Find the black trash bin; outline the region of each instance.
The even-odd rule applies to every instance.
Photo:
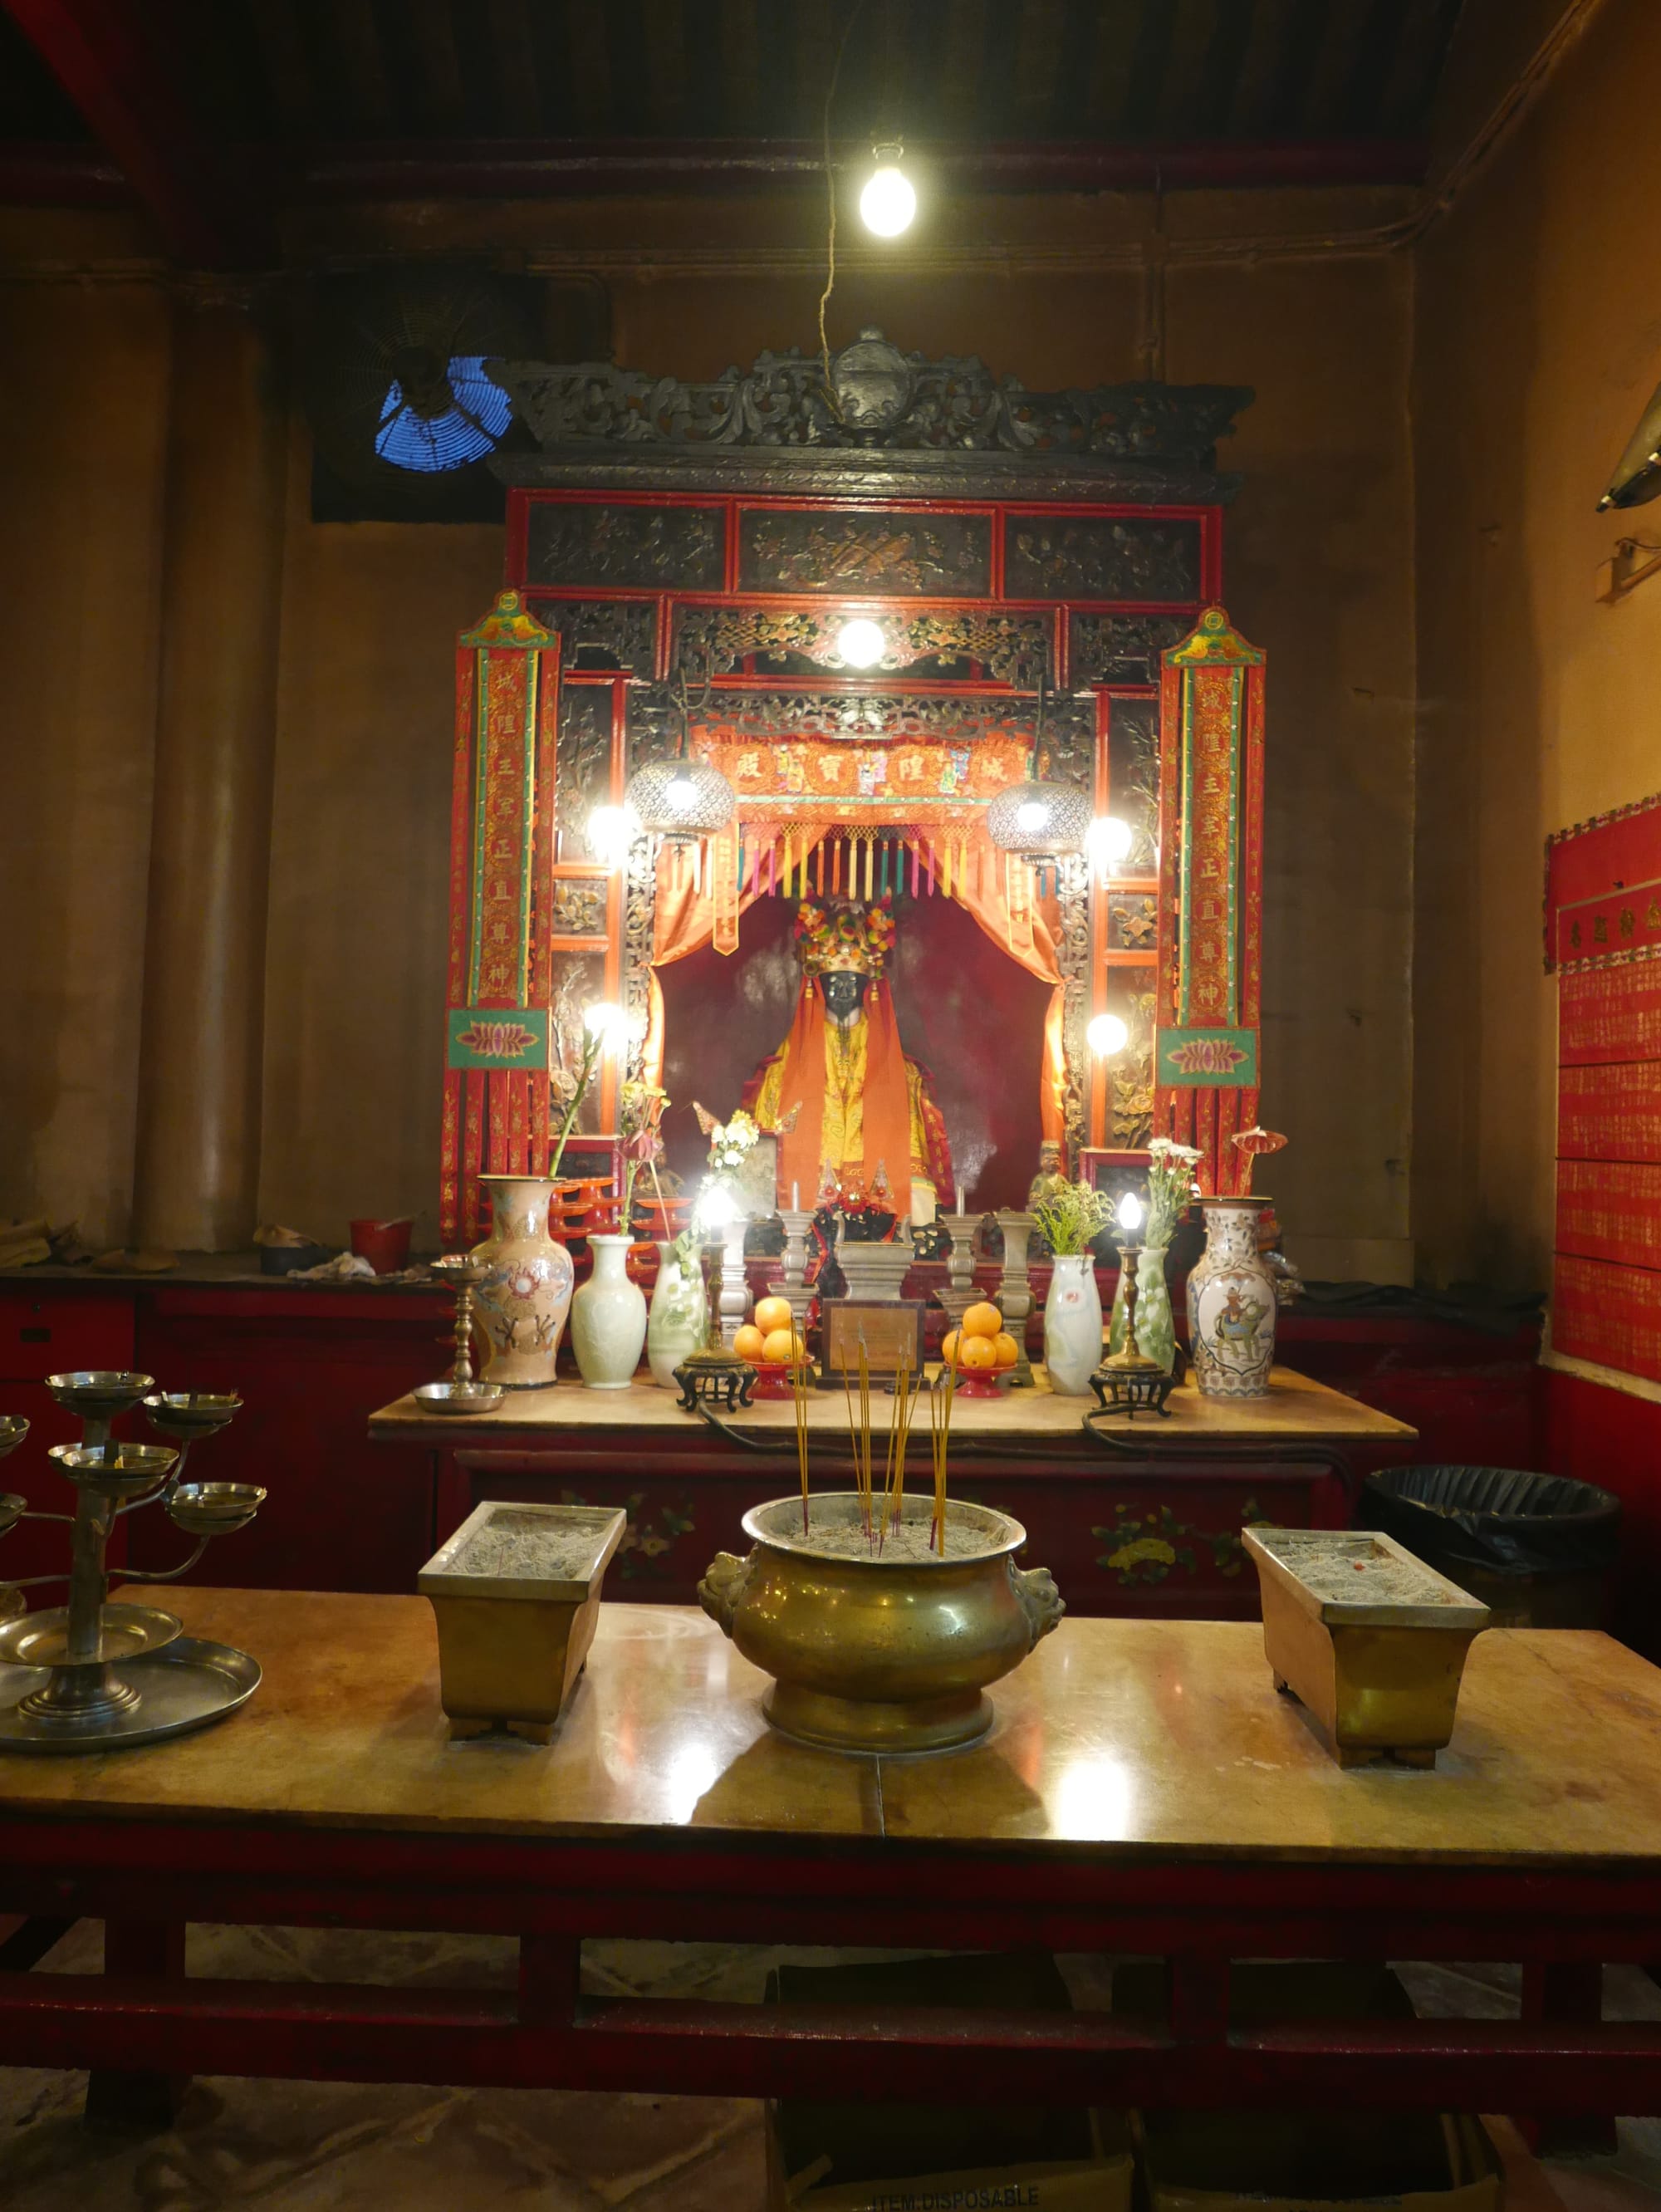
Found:
[[[1492,1608],[1494,1626],[1599,1627],[1604,1618],[1607,1577],[1618,1550],[1621,1504],[1616,1496],[1594,1485],[1536,1472],[1473,1466],[1397,1466],[1367,1476],[1357,1523],[1385,1532]]]

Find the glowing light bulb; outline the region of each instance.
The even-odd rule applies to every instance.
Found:
[[[621,1006],[602,1002],[588,1008],[584,1017],[585,1024],[590,1034],[609,1047],[619,1042],[627,1030],[627,1018]]]
[[[1129,823],[1117,817],[1103,817],[1093,819],[1086,836],[1086,850],[1091,863],[1100,875],[1105,877],[1126,861],[1135,843],[1135,833]]]
[[[839,656],[850,668],[863,669],[875,665],[883,658],[887,641],[879,623],[866,618],[855,618],[844,623],[837,635],[837,649]]]
[[[739,1216],[739,1208],[730,1192],[719,1183],[706,1183],[700,1195],[695,1210],[700,1224],[711,1228],[724,1228],[735,1223]]]
[[[1143,1203],[1135,1192],[1126,1191],[1119,1199],[1116,1210],[1116,1218],[1118,1227],[1128,1235],[1134,1234],[1141,1226],[1144,1213]]]
[[[1128,1029],[1122,1018],[1109,1013],[1102,1013],[1093,1018],[1087,1028],[1086,1038],[1088,1048],[1097,1057],[1110,1057],[1123,1050],[1128,1042]]]
[[[1043,801],[1028,800],[1016,809],[1015,819],[1017,827],[1024,832],[1035,832],[1044,828],[1049,819],[1049,808]]]
[[[683,810],[690,806],[696,798],[696,786],[689,776],[680,775],[672,779],[666,787],[665,797],[671,805]]]
[[[603,805],[593,810],[588,818],[585,836],[595,860],[609,868],[620,867],[627,860],[630,845],[639,829],[632,812],[627,806]]]
[[[876,146],[873,151],[878,165],[862,190],[859,204],[861,216],[868,229],[880,237],[897,237],[908,228],[915,216],[917,205],[916,191],[898,163],[903,149],[897,143]]]

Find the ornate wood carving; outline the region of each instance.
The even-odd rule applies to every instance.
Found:
[[[709,507],[615,505],[580,501],[533,503],[527,520],[526,582],[532,591],[559,585],[639,586],[699,590],[719,588],[723,581],[723,515]]]
[[[1155,865],[1159,817],[1160,744],[1159,712],[1156,702],[1116,699],[1111,704],[1107,734],[1110,811],[1127,823],[1134,833],[1134,842],[1123,866],[1127,873],[1152,873]]]
[[[876,667],[886,671],[909,667],[922,660],[963,659],[977,662],[996,680],[1028,690],[1052,677],[1052,624],[1045,616],[997,614],[988,610],[962,609],[886,615],[878,619],[886,647]],[[736,673],[746,656],[797,656],[832,674],[846,670],[837,645],[844,617],[810,608],[779,610],[738,607],[688,607],[677,617],[672,653],[675,670],[689,677]]]
[[[1112,517],[1010,517],[1007,526],[1006,588],[1009,596],[1029,599],[1191,600],[1198,594],[1198,525],[1191,520]]]
[[[882,513],[831,513],[785,509],[744,511],[739,520],[741,587],[747,590],[949,597],[987,595],[991,588],[991,519],[985,515],[947,514],[919,518]]]
[[[579,854],[575,847],[590,811],[609,800],[612,691],[610,684],[567,684],[562,688],[557,756],[557,804],[561,830],[567,842],[562,847],[563,858],[589,857],[585,847]]]
[[[562,879],[553,884],[549,921],[552,933],[561,936],[603,938],[606,933],[606,891],[603,884],[594,881]]]
[[[1131,993],[1123,1002],[1122,1016],[1130,1032],[1129,1042],[1113,1064],[1111,1096],[1110,1141],[1116,1148],[1136,1149],[1144,1146],[1153,1132],[1155,1074],[1154,1057],[1155,992],[1151,988]]]
[[[1110,949],[1152,952],[1157,948],[1157,899],[1153,894],[1112,893],[1107,902],[1107,943]]]
[[[653,601],[532,599],[531,610],[543,626],[559,634],[563,644],[562,662],[567,672],[579,665],[579,657],[598,652],[617,669],[650,673],[655,660],[657,609]]]
[[[1085,1139],[1087,1081],[1089,1057],[1086,1036],[1090,1007],[1092,962],[1088,872],[1082,861],[1074,860],[1061,865],[1057,960],[1064,988],[1063,1008],[1063,1045],[1064,1062],[1064,1130],[1070,1157],[1076,1161]]]
[[[694,714],[694,726],[763,739],[804,736],[834,739],[903,741],[907,738],[962,742],[1013,733],[1031,744],[1039,732],[1038,701],[1033,695],[852,690],[846,687],[743,689],[717,686],[708,703]],[[1041,727],[1052,773],[1076,780],[1094,758],[1094,700],[1046,700]],[[661,723],[678,729],[678,714],[659,686],[642,687],[630,692],[631,757],[647,757],[654,744],[648,733]]]
[[[493,362],[492,373],[512,396],[516,411],[545,449],[598,441],[633,445],[827,447],[1082,453],[1212,467],[1215,444],[1252,396],[1250,388],[1142,382],[1053,392],[1028,392],[1015,377],[997,378],[978,358],[906,355],[871,328],[832,360],[828,390],[817,359],[792,350],[761,353],[748,370],[730,369],[712,383],[689,383],[600,363]]]
[[[651,964],[654,946],[657,866],[650,839],[635,840],[629,852],[625,886],[621,979],[622,1005],[630,1022],[627,1053],[627,1074],[636,1079],[641,1073],[651,998]]]
[[[1070,615],[1069,665],[1072,683],[1158,684],[1162,653],[1185,635],[1191,625],[1188,617],[1159,614],[1108,614],[1086,611]]]

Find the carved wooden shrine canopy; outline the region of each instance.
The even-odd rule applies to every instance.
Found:
[[[748,902],[775,894],[952,896],[1053,990],[1042,1085],[1044,1127],[1069,1145],[1136,1152],[1156,1128],[1200,1145],[1208,1188],[1233,1188],[1239,1164],[1228,1136],[1256,1119],[1264,657],[1234,635],[1221,608],[1222,516],[1236,480],[1216,473],[1214,448],[1250,391],[1142,384],[1037,395],[968,360],[926,362],[869,331],[828,363],[782,354],[701,386],[592,365],[492,364],[538,446],[497,458],[509,486],[506,591],[458,644],[442,1215],[446,1242],[476,1227],[481,1171],[543,1171],[587,1006],[610,999],[634,1016],[631,1070],[661,1065],[663,1006],[657,967],[700,941],[731,950]],[[737,795],[737,821],[691,858],[640,836],[620,867],[590,847],[585,826],[643,763],[683,749],[720,767]],[[1034,772],[1079,786],[1131,831],[1129,855],[1100,881],[1080,859],[1034,871],[993,849],[984,826],[989,800]],[[1084,1031],[1099,1011],[1125,1020],[1129,1046],[1093,1069]],[[881,651],[858,670],[841,653],[843,626],[858,617],[876,624]],[[615,1129],[619,1071],[609,1064],[584,1126]]]

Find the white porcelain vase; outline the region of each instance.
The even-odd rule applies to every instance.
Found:
[[[706,1290],[696,1254],[684,1262],[676,1257],[676,1243],[669,1240],[658,1243],[659,1267],[648,1314],[646,1346],[652,1382],[664,1389],[676,1389],[673,1370],[705,1341],[708,1324]]]
[[[1059,1395],[1082,1396],[1088,1392],[1089,1378],[1102,1358],[1102,1315],[1092,1254],[1055,1255],[1044,1315],[1045,1360],[1052,1390]]]
[[[1276,1315],[1276,1285],[1257,1248],[1258,1219],[1271,1201],[1259,1197],[1207,1198],[1201,1201],[1207,1233],[1206,1249],[1188,1279],[1187,1302],[1191,1359],[1195,1386],[1203,1395],[1238,1399],[1266,1396],[1274,1360]]]
[[[627,1277],[626,1262],[633,1241],[627,1235],[591,1235],[588,1239],[594,1267],[589,1279],[577,1289],[571,1308],[573,1343],[579,1370],[585,1386],[597,1389],[621,1389],[632,1384],[646,1343],[648,1316],[644,1292]]]
[[[489,1349],[481,1379],[510,1389],[542,1389],[555,1383],[557,1352],[571,1305],[574,1270],[568,1251],[549,1231],[549,1203],[555,1187],[551,1178],[487,1174],[478,1179],[492,1201],[492,1235],[473,1249],[472,1257],[486,1263],[490,1271],[473,1292],[476,1317]]]

